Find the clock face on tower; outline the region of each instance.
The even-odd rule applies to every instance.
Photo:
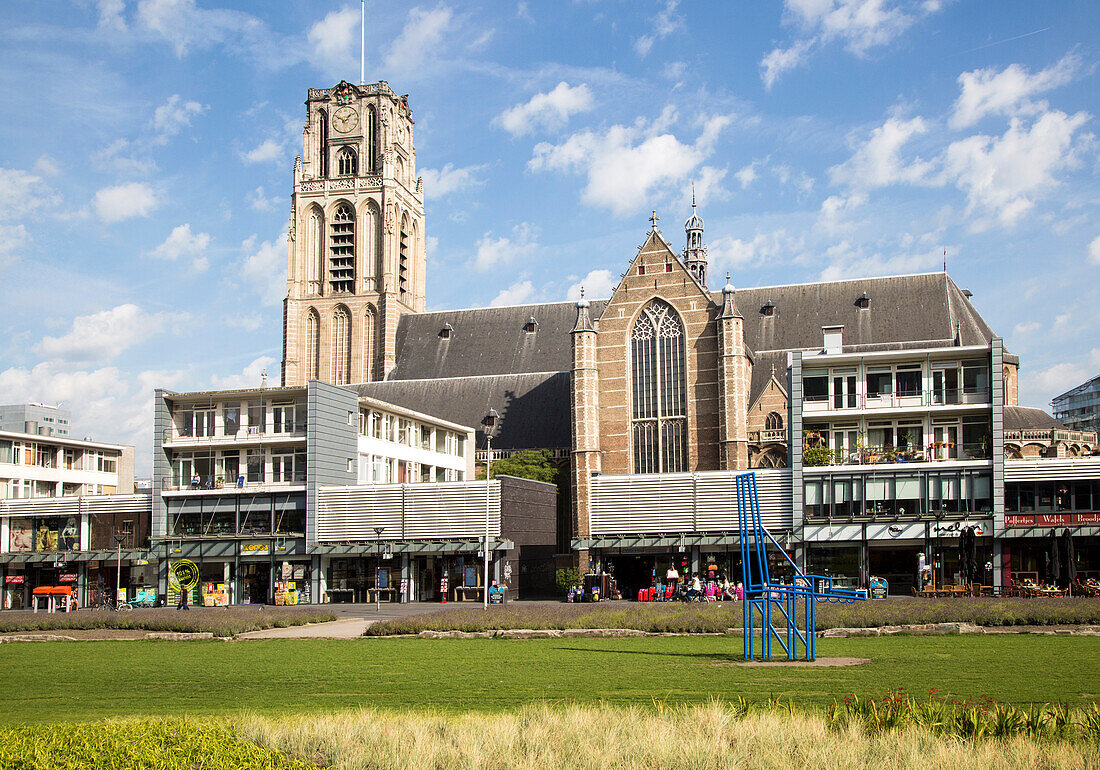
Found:
[[[332,117],[332,122],[333,126],[338,132],[345,133],[349,132],[357,127],[359,121],[359,117],[356,111],[352,107],[344,106],[336,110]]]

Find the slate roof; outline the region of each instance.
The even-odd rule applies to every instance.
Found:
[[[360,394],[442,418],[463,425],[479,427],[491,406],[501,415],[500,429],[493,442],[494,447],[502,449],[537,448],[568,448],[570,444],[570,373],[566,371],[432,379],[387,380],[350,386]],[[476,434],[478,447],[484,448],[484,437],[480,430]]]
[[[1066,430],[1065,426],[1042,409],[1016,406],[1005,406],[1003,410],[1004,430]]]

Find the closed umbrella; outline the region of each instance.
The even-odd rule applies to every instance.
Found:
[[[967,578],[968,570],[967,566],[968,550],[966,544],[966,530],[961,530],[959,534],[958,551],[958,559],[960,578],[965,585]]]
[[[1056,530],[1051,529],[1048,539],[1048,547],[1050,554],[1050,568],[1049,583],[1056,584],[1060,581],[1062,570]]]
[[[972,583],[975,581],[978,570],[977,555],[976,528],[972,526],[968,528],[967,542],[968,556],[968,582]]]
[[[1068,529],[1064,529],[1062,535],[1062,543],[1065,562],[1063,572],[1067,587],[1071,589],[1076,578],[1077,574],[1075,559],[1074,546],[1072,536]]]

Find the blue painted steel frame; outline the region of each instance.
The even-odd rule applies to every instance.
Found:
[[[759,617],[760,641],[760,659],[771,660],[773,637],[791,662],[797,659],[801,643],[807,661],[815,660],[815,608],[817,602],[846,603],[867,599],[864,591],[835,588],[831,577],[804,574],[763,525],[760,513],[755,474],[751,472],[735,476],[741,547],[743,583],[744,653],[745,660],[754,659],[756,630],[755,617]],[[791,583],[773,582],[770,577],[767,558],[767,544],[769,540],[795,571]],[[781,635],[773,620],[773,612],[782,617],[786,633]]]

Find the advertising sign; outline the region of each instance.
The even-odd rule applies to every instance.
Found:
[[[1072,522],[1070,514],[1037,514],[1037,524],[1040,526],[1051,526],[1068,525]]]
[[[24,575],[20,574],[18,575],[9,575],[5,576],[4,580],[5,584],[11,585],[24,584]]]
[[[1035,525],[1035,517],[1032,515],[1016,515],[1006,514],[1005,519],[1005,527],[1029,527]]]
[[[1074,514],[1073,519],[1075,524],[1086,525],[1100,525],[1100,513],[1082,513],[1080,514]]]
[[[240,547],[242,556],[261,556],[270,554],[270,543],[266,541],[258,542],[243,542]]]
[[[78,575],[75,573],[64,573],[60,574],[58,580],[62,583],[75,583],[78,579]]]

